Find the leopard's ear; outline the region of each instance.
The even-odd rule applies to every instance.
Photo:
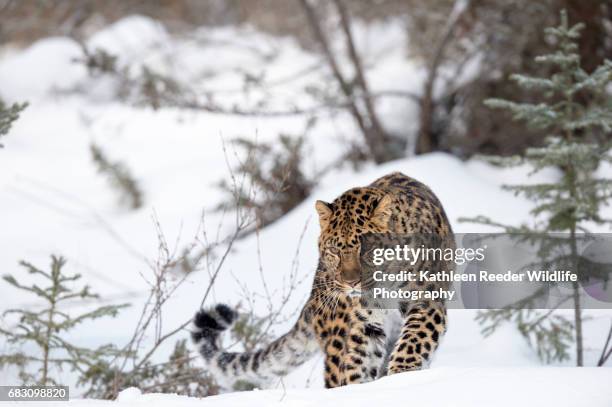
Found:
[[[370,221],[375,224],[383,228],[387,227],[392,214],[392,209],[394,201],[392,195],[385,195],[378,203],[374,209],[370,217]]]
[[[319,215],[319,220],[321,229],[324,229],[329,223],[332,213],[331,204],[325,202],[317,199],[315,207]]]

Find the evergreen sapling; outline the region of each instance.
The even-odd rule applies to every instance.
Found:
[[[516,227],[505,225],[483,216],[462,220],[500,227],[507,233],[518,233],[522,238],[538,245],[540,256],[547,265],[563,266],[570,270],[577,270],[579,243],[593,225],[609,223],[600,213],[612,196],[612,180],[599,177],[596,172],[602,162],[611,163],[609,134],[612,130],[612,104],[608,90],[612,77],[612,61],[606,60],[590,74],[581,67],[578,44],[583,24],[569,26],[566,11],[561,11],[561,25],[544,30],[553,42],[552,51],[548,54],[536,57],[535,61],[550,68],[551,76],[536,77],[516,73],[509,78],[520,87],[540,94],[542,102],[536,104],[497,99],[486,100],[485,104],[491,108],[508,110],[515,119],[535,128],[545,130],[547,134],[542,146],[528,148],[522,157],[487,157],[488,161],[502,166],[513,167],[525,164],[532,168],[531,174],[550,168],[560,171],[560,178],[555,181],[526,185],[505,185],[504,188],[532,201],[533,224]],[[483,334],[491,334],[503,321],[513,321],[528,341],[536,347],[539,356],[548,362],[568,359],[572,340],[576,342],[576,364],[583,366],[583,338],[580,282],[574,282],[567,300],[573,302],[574,314],[573,322],[550,310],[546,312],[529,309],[526,301],[523,308],[482,311],[477,318],[484,325]],[[550,233],[563,233],[562,243]]]
[[[115,317],[127,304],[101,306],[87,312],[74,316],[66,312],[63,305],[72,300],[86,300],[99,299],[98,295],[91,292],[88,285],[76,290],[73,286],[82,276],[78,274],[68,275],[62,270],[66,263],[65,258],[52,256],[50,270],[44,271],[29,263],[23,261],[20,263],[30,274],[41,278],[48,284],[44,287],[36,283],[29,285],[23,285],[13,275],[4,275],[3,279],[12,286],[35,296],[45,304],[39,310],[9,309],[4,312],[3,316],[13,315],[17,317],[17,324],[10,328],[0,327],[0,332],[9,344],[19,345],[23,349],[14,353],[0,354],[0,366],[13,365],[19,368],[19,376],[23,384],[54,385],[60,384],[52,377],[52,367],[61,369],[65,367],[82,374],[106,358],[117,356],[121,353],[115,346],[107,344],[94,349],[83,347],[70,342],[66,338],[66,334],[79,324],[108,316]],[[38,351],[24,350],[26,345],[34,346]],[[35,370],[29,369],[30,365],[36,366]]]

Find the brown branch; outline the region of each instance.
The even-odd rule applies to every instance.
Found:
[[[292,116],[313,115],[332,109],[348,109],[352,112],[352,106],[356,105],[358,100],[371,101],[385,97],[400,98],[405,98],[418,103],[421,99],[419,95],[411,92],[395,90],[387,90],[358,96],[354,94],[345,95],[346,102],[339,103],[334,103],[330,102],[323,104],[307,107],[296,107],[284,110],[252,110],[236,107],[228,108],[208,102],[203,103],[195,100],[185,101],[179,103],[175,106],[183,109],[198,110],[213,114],[224,115],[229,115],[249,117],[267,117],[271,118]]]
[[[249,117],[269,117],[273,118],[278,117],[294,116],[309,115],[317,113],[329,108],[329,105],[320,105],[304,108],[295,107],[287,110],[250,110],[241,108],[236,106],[231,108],[226,108],[209,102],[203,103],[193,100],[189,101],[184,101],[177,103],[175,107],[186,109],[204,111],[208,113],[222,115],[229,115]],[[345,107],[341,104],[331,107],[336,107],[340,108]]]
[[[327,38],[319,22],[319,18],[313,6],[306,0],[300,0],[300,3],[305,13],[314,35],[332,72],[334,77],[340,86],[340,89],[349,101],[347,106],[357,122],[361,130],[365,132],[366,125],[353,99],[353,90],[351,85],[342,73],[329,45]]]
[[[456,0],[453,11],[448,20],[441,38],[437,44],[431,61],[428,70],[429,74],[425,83],[423,93],[421,100],[420,119],[420,126],[416,146],[416,154],[424,154],[435,150],[438,146],[438,141],[434,139],[432,132],[432,119],[434,107],[433,94],[434,87],[438,74],[439,67],[443,59],[445,50],[453,38],[456,28],[462,17],[470,6],[470,0]],[[460,3],[465,1],[465,6],[461,8]]]
[[[332,72],[333,77],[335,78],[343,94],[347,100],[347,108],[361,131],[373,159],[377,162],[387,161],[379,153],[381,143],[377,141],[378,137],[372,126],[372,120],[366,120],[366,115],[360,111],[355,99],[355,95],[353,85],[344,75],[341,71],[338,63],[331,50],[328,40],[321,27],[320,20],[313,6],[306,0],[300,0],[300,3],[305,13],[314,36],[320,47],[324,57]],[[347,44],[353,40],[350,31],[345,28],[345,32],[347,39]],[[346,14],[344,16],[344,24],[348,25],[348,18]],[[353,45],[354,56],[358,61],[359,59]],[[362,89],[367,97],[367,85],[366,89]],[[356,72],[360,70],[357,65],[355,67]]]
[[[366,110],[368,114],[371,126],[371,130],[365,135],[370,138],[369,143],[375,150],[375,160],[381,160],[385,161],[389,158],[385,151],[390,141],[388,135],[384,130],[379,120],[374,106],[369,88],[364,72],[363,66],[355,45],[351,29],[350,18],[343,0],[333,0],[339,15],[342,29],[344,33],[347,49],[355,71],[355,78],[356,82],[360,87],[363,94],[363,99]]]

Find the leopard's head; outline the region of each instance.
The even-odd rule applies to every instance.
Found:
[[[388,226],[392,213],[393,197],[376,188],[365,187],[352,189],[344,193],[331,203],[317,201],[315,206],[319,216],[321,231],[319,239],[320,265],[320,284],[325,284],[348,294],[355,295],[361,293],[361,237],[368,233],[382,233],[388,231]]]

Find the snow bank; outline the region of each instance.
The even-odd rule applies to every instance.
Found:
[[[81,56],[81,50],[77,43],[70,39],[59,37],[41,39],[25,50],[14,55],[8,55],[0,65],[0,81],[1,87],[0,94],[4,99],[12,102],[37,99],[47,96],[55,90],[68,88],[86,77],[86,69],[81,65],[74,64],[73,60]]]
[[[74,400],[64,404],[71,407],[111,406],[122,407],[142,406],[155,407],[189,407],[193,406],[218,407],[269,407],[273,406],[300,407],[335,407],[340,406],[361,407],[407,405],[426,407],[452,406],[457,407],[503,407],[534,406],[575,407],[579,406],[600,407],[609,407],[612,400],[612,370],[593,368],[485,368],[478,369],[453,368],[441,368],[405,373],[383,378],[375,382],[328,390],[320,389],[296,390],[268,390],[226,394],[201,399],[165,394],[141,394],[137,389],[127,389],[120,394],[117,401]],[[40,404],[23,402],[19,405],[36,407]]]

